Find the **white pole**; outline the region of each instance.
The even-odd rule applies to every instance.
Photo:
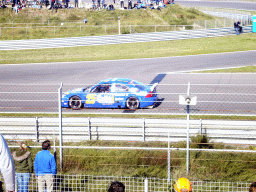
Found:
[[[170,154],[170,134],[168,131],[168,183],[170,183],[170,163],[171,165],[170,161],[171,163]]]
[[[186,163],[187,177],[189,174],[189,105],[187,105],[187,163]],[[190,89],[190,83],[188,83],[188,87],[187,94],[189,97]]]
[[[60,169],[62,172],[62,108],[61,104],[62,98],[62,84],[63,86],[62,82],[61,85],[59,89],[59,140],[60,150],[59,148],[60,152]],[[56,154],[56,151],[55,152]]]
[[[148,179],[146,178],[144,182],[144,192],[148,192]]]
[[[119,32],[119,36],[121,34],[120,29],[120,17],[118,17],[118,22]]]

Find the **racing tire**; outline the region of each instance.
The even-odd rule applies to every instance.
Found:
[[[134,97],[129,97],[126,101],[126,107],[131,110],[135,110],[139,108],[140,102],[138,98]]]
[[[78,110],[82,108],[83,106],[81,98],[77,96],[72,96],[69,100],[69,107],[73,109],[74,110]]]

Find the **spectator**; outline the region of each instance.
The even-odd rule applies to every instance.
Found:
[[[256,182],[255,181],[250,185],[249,192],[256,192]]]
[[[5,182],[6,188],[6,190],[11,192],[14,191],[15,191],[15,168],[11,153],[9,149],[6,141],[2,135],[0,135],[0,170],[3,176]]]
[[[78,6],[78,0],[75,0],[75,8],[79,7]]]
[[[242,34],[242,26],[239,25],[241,24],[240,20],[238,21],[235,23],[234,22],[234,27],[236,31],[236,33],[238,36],[241,32]]]
[[[110,4],[109,6],[109,10],[115,10],[113,4]]]
[[[125,186],[122,182],[116,181],[114,183],[113,181],[109,187],[108,192],[125,192]]]
[[[176,192],[191,192],[192,190],[192,186],[190,181],[186,178],[179,178],[175,184],[175,188]]]
[[[37,178],[38,178],[38,184],[39,192],[44,192],[45,190],[45,183],[47,186],[47,192],[51,192],[53,191],[53,187],[54,175],[56,175],[57,171],[56,163],[53,155],[50,153],[51,145],[49,140],[45,140],[42,144],[42,148],[43,150],[37,153],[34,164],[35,173]]]
[[[120,0],[120,7],[123,8],[124,8],[124,0]]]
[[[130,0],[128,0],[128,9],[132,9],[132,1]]]
[[[82,4],[82,0],[78,0],[78,8],[82,8],[83,7]]]
[[[29,181],[30,179],[30,175],[33,171],[33,162],[31,157],[31,153],[28,151],[27,150],[27,146],[25,142],[21,143],[20,148],[18,151],[13,152],[12,156],[13,156],[16,172],[18,183],[19,189],[18,187],[18,192],[28,192]]]

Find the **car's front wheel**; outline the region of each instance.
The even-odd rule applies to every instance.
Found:
[[[126,102],[126,107],[129,109],[134,110],[139,108],[140,103],[138,99],[139,98],[133,97],[129,97]]]
[[[73,109],[73,110],[77,110],[82,108],[83,105],[82,102],[81,98],[77,96],[72,96],[69,100],[69,107]]]

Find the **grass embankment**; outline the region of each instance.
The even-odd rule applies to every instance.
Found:
[[[180,56],[206,54],[230,52],[255,50],[256,44],[256,34],[244,34],[237,36],[230,36],[210,38],[183,40],[167,41],[159,42],[137,43],[114,45],[93,46],[52,49],[26,50],[18,51],[0,51],[0,64],[9,64],[32,63],[59,62],[91,61],[106,60],[131,59],[144,58],[169,57]]]
[[[148,177],[167,178],[167,168],[168,156],[166,150],[157,150],[153,151],[145,150],[137,150],[127,149],[123,150],[99,149],[82,149],[75,148],[71,149],[63,149],[63,174],[103,175],[116,176]],[[190,174],[189,178],[192,180],[229,181],[246,181],[250,182],[256,180],[255,171],[256,162],[255,159],[255,155],[251,153],[233,153],[211,152],[198,152],[192,151],[190,154]],[[107,141],[87,141],[79,143],[64,143],[64,145],[83,146],[129,147],[167,148],[168,146],[166,142],[129,142]],[[171,152],[171,175],[173,179],[186,176],[186,151],[175,150]],[[212,143],[205,137],[201,136],[191,137],[190,148],[209,149],[244,149],[255,150],[252,146],[247,147]],[[186,148],[186,142],[171,143],[171,148]],[[32,156],[35,157],[36,153],[41,149],[37,148],[31,148]],[[29,142],[27,143],[31,146],[39,145],[37,143]],[[57,156],[59,153],[57,148],[57,150]],[[59,160],[58,155],[56,160]]]
[[[132,33],[155,32],[155,25],[193,25],[195,20],[196,21],[210,20],[214,18],[193,8],[186,9],[178,5],[169,5],[160,11],[155,9],[127,10],[119,10],[119,9],[112,11],[105,10],[99,11],[87,11],[84,9],[59,9],[57,12],[45,9],[38,10],[31,8],[21,10],[17,15],[10,9],[4,9],[0,10],[0,22],[2,27],[10,27],[9,29],[3,28],[2,29],[0,40],[8,40],[44,38],[68,37],[118,34],[118,18],[120,18],[121,28],[121,33],[123,34],[130,33],[130,26],[132,26]],[[165,31],[174,30],[174,27],[159,26],[157,31]],[[85,24],[81,21],[86,18],[88,22]],[[24,27],[19,29],[14,27]],[[144,25],[154,25],[152,26],[146,26]],[[192,28],[191,26],[187,26],[188,28]],[[179,26],[175,29],[179,30]]]

